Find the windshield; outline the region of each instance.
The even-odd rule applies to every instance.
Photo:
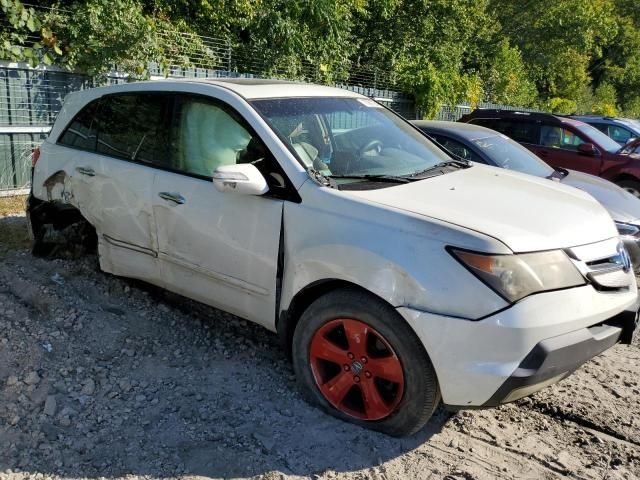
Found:
[[[364,98],[290,98],[255,100],[251,103],[267,120],[276,133],[283,139],[305,167],[314,169],[326,176],[411,176],[451,159],[406,121],[371,100]]]
[[[612,153],[617,153],[620,149],[620,145],[608,136],[589,124],[575,123],[574,126],[576,128],[581,132],[589,136],[592,140],[596,142],[598,147],[604,148],[607,152]]]
[[[541,177],[547,177],[553,174],[554,170],[538,157],[527,149],[516,142],[501,134],[472,140],[497,166],[516,171]]]
[[[620,151],[621,154],[629,155],[634,154],[639,154],[640,152],[640,139],[635,139],[626,144]]]

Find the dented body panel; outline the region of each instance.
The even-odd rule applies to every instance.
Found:
[[[429,311],[468,318],[476,318],[507,306],[506,302],[468,274],[460,264],[453,262],[445,250],[446,245],[466,245],[471,249],[496,253],[512,253],[505,245],[492,238],[436,220],[425,221],[424,217],[395,210],[357,197],[353,192],[334,190],[309,181],[299,190],[304,201],[300,204],[286,204],[284,216],[285,258],[281,307],[286,310],[294,295],[308,285],[327,279],[342,280],[361,286],[381,297],[394,306],[411,306]],[[463,290],[468,301],[451,303],[451,297],[456,295]]]
[[[157,239],[151,201],[155,171],[146,167],[121,160],[62,147],[46,141],[41,148],[42,167],[34,170],[34,195],[39,199],[73,205],[96,230],[101,268],[107,272],[148,281],[162,286],[157,258]],[[41,172],[46,172],[50,163],[60,169],[54,176],[41,180]]]

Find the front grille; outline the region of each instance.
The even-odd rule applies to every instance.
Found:
[[[615,238],[602,242],[568,249],[567,253],[580,271],[592,284],[596,289],[609,291],[626,290],[633,284],[633,272],[628,254],[619,239]]]
[[[619,268],[611,270],[592,272],[588,274],[589,280],[602,287],[607,288],[619,289],[621,288],[628,287],[630,283],[628,272],[625,272],[621,266]]]

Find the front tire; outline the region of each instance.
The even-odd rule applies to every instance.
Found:
[[[375,296],[353,289],[341,289],[326,294],[311,304],[303,314],[294,332],[292,351],[294,368],[305,397],[311,402],[337,418],[394,436],[412,435],[424,426],[439,403],[440,397],[437,379],[433,366],[421,342],[403,318],[389,305]]]

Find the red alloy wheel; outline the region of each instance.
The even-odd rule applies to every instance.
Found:
[[[380,333],[362,321],[351,319],[337,319],[328,322],[315,332],[310,345],[310,362],[315,381],[320,391],[328,402],[343,413],[364,420],[380,420],[392,414],[402,399],[404,388],[404,377],[402,364],[390,345]]]

